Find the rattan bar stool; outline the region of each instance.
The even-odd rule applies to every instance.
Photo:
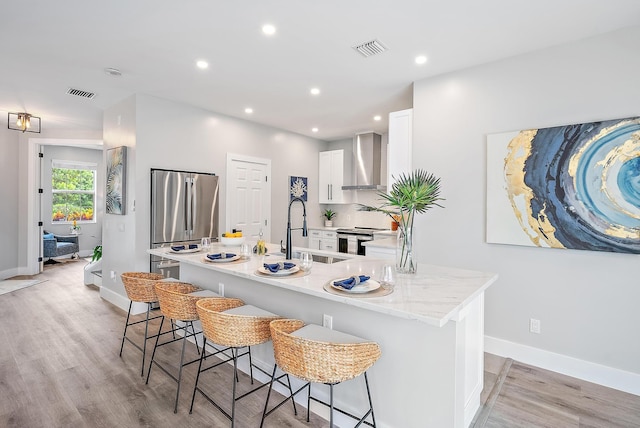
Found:
[[[199,361],[199,357],[185,363],[184,358],[186,343],[189,338],[193,337],[199,354],[200,352],[196,337],[197,333],[194,328],[193,322],[199,319],[196,309],[196,302],[208,296],[218,296],[217,294],[188,283],[159,281],[155,286],[161,313],[167,318],[173,321],[172,333],[181,332],[183,336],[159,343],[160,334],[157,335],[147,375],[146,383],[148,384],[152,368],[154,363],[172,379],[177,382],[177,389],[173,413],[177,413],[178,402],[182,376],[183,367]],[[182,341],[182,346],[177,378],[155,360],[156,350],[160,347],[177,341]],[[159,332],[162,330],[163,318],[161,322]],[[191,326],[191,332],[188,331]]]
[[[281,317],[251,305],[245,305],[242,300],[230,298],[206,298],[197,302],[196,306],[203,329],[205,345],[208,342],[227,347],[231,352],[231,356],[225,354],[227,358],[203,369],[203,362],[206,358],[204,350],[201,356],[192,398],[190,413],[192,413],[196,392],[199,392],[231,421],[231,427],[233,428],[235,423],[235,402],[269,384],[263,384],[237,397],[236,392],[238,358],[247,355],[249,359],[249,364],[251,381],[253,385],[253,367],[268,375],[270,374],[253,364],[251,358],[251,346],[261,344],[270,340],[270,322]],[[201,373],[232,360],[234,365],[231,410],[230,414],[203,391],[198,385]],[[283,375],[276,380],[291,389],[290,385],[284,384],[280,379],[287,375]],[[297,413],[294,403],[294,411]]]
[[[148,336],[149,321],[162,317],[162,315],[158,315],[150,318],[150,312],[153,308],[152,305],[158,301],[154,286],[157,281],[163,279],[162,275],[157,273],[135,272],[126,272],[121,274],[121,279],[125,288],[126,294],[130,301],[119,356],[122,356],[125,340],[142,352],[141,375],[144,376],[144,367],[146,355],[146,350],[147,340],[156,336]],[[145,322],[144,340],[142,346],[134,342],[126,335],[128,327]],[[131,310],[133,302],[147,303],[146,319],[134,322],[130,322]]]
[[[334,412],[333,399],[333,386],[364,374],[369,410],[360,418],[337,408],[335,410],[358,421],[357,427],[363,423],[370,426],[376,426],[368,380],[366,370],[372,366],[382,354],[377,343],[313,324],[305,325],[303,321],[290,319],[279,319],[271,322],[270,326],[276,364],[273,371],[272,378],[263,413],[261,427],[263,426],[265,418],[290,398],[291,398],[308,387],[307,422],[309,422],[310,401],[314,400],[330,408],[330,427],[333,427]],[[294,393],[267,412],[270,394],[278,366],[282,371],[308,382]],[[330,385],[330,403],[325,403],[311,395],[311,382]],[[372,423],[365,420],[370,414]]]

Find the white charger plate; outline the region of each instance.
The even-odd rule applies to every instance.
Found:
[[[268,269],[264,268],[264,266],[260,266],[257,270],[262,274],[273,276],[286,276],[294,273],[299,271],[300,270],[299,266],[295,265],[295,266],[289,269],[285,269],[279,270],[276,272],[272,272]]]
[[[228,258],[222,259],[209,259],[208,257],[204,256],[203,259],[204,261],[212,263],[225,263],[235,261],[240,259],[241,257],[240,255],[236,255],[236,256]]]
[[[201,249],[199,245],[197,248],[193,248],[193,249],[186,248],[182,250],[174,250],[171,248],[169,248],[169,252],[176,254],[187,253],[195,253],[200,251]]]
[[[350,289],[346,289],[342,287],[334,285],[334,282],[343,280],[348,278],[337,278],[332,280],[331,280],[330,284],[332,288],[342,291],[342,292],[358,294],[361,293],[367,293],[376,290],[381,287],[380,283],[374,280],[370,279],[365,282],[355,286]]]

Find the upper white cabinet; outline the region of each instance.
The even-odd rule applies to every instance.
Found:
[[[388,161],[387,170],[387,187],[389,191],[395,181],[392,177],[399,177],[400,173],[409,174],[412,170],[412,125],[413,109],[409,109],[400,111],[389,113],[389,126],[387,156]]]
[[[319,203],[333,204],[348,203],[347,192],[342,190],[345,174],[345,159],[344,150],[332,150],[332,151],[319,152]]]

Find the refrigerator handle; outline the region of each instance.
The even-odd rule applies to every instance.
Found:
[[[189,230],[190,238],[193,239],[193,233],[195,219],[194,218],[194,202],[195,198],[194,191],[194,180],[192,177],[190,180],[190,198],[189,196],[190,204],[190,221]]]
[[[185,235],[188,237],[190,224],[189,225],[190,217],[190,213],[188,209],[188,206],[190,198],[189,188],[188,186],[189,178],[185,178],[184,185],[184,225]]]

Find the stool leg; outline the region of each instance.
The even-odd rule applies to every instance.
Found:
[[[205,358],[206,339],[207,338],[203,336],[203,350],[200,357],[197,374],[195,382],[194,387],[189,413],[191,414],[193,409],[199,378],[201,371],[202,365]]]
[[[144,339],[142,355],[141,374],[141,378],[144,374],[144,366],[146,354],[146,348],[148,333],[148,328],[149,316],[151,307],[151,303],[147,303],[147,307],[145,325]]]
[[[198,355],[200,355],[200,350],[197,340],[195,329],[193,323],[193,321],[192,321],[188,323],[190,323],[194,339],[194,340],[197,350]],[[187,334],[188,330],[185,330],[185,334]]]
[[[370,405],[371,415],[374,428],[376,426],[375,418],[374,414],[372,401],[369,386],[368,379],[366,371],[364,373],[364,377],[366,386],[368,399]]]
[[[307,422],[311,421],[310,420],[310,411],[311,393],[311,382],[309,382],[308,385],[308,393],[307,412]]]
[[[126,336],[127,329],[129,324],[130,314],[132,306],[133,301],[130,301],[130,303],[126,321],[122,339],[121,347],[119,355],[121,357],[125,340]]]
[[[267,397],[265,402],[265,406],[263,412],[260,428],[264,427],[263,426],[267,411],[269,399],[270,399],[270,395],[272,386],[275,378],[277,366],[277,364],[274,364],[273,372],[272,375],[269,386]]]
[[[250,374],[251,382],[252,386],[254,384],[253,369],[252,359],[251,352],[251,348],[249,345],[248,349],[249,355],[249,362]]]
[[[235,420],[235,412],[236,392],[236,388],[237,368],[237,349],[234,348],[232,351],[234,362],[234,375],[232,393],[232,401],[231,424],[231,428],[235,427],[234,426]],[[235,350],[236,351],[234,354],[233,350]]]
[[[179,396],[180,389],[181,383],[181,377],[183,369],[183,365],[185,348],[187,340],[187,326],[185,326],[185,331],[182,340],[182,346],[179,370],[177,384],[178,382],[174,409],[174,413],[177,413],[178,400]]]
[[[330,428],[333,428],[334,424],[333,423],[334,406],[333,405],[333,384],[330,384]]]
[[[161,320],[160,326],[159,328],[154,347],[149,365],[148,372],[145,384],[148,384],[152,367],[153,365],[154,358],[160,336],[160,332],[161,333],[164,320],[164,316]]]
[[[232,348],[231,350],[232,356],[234,359],[234,361],[237,357],[237,352],[236,348]],[[237,373],[237,370],[234,370],[235,374],[235,381],[238,382],[239,382],[239,377]]]
[[[294,414],[297,415],[297,411],[296,404],[294,398],[289,375],[288,374],[286,375],[288,386],[288,388],[290,392],[291,398],[292,403],[294,411]]]

